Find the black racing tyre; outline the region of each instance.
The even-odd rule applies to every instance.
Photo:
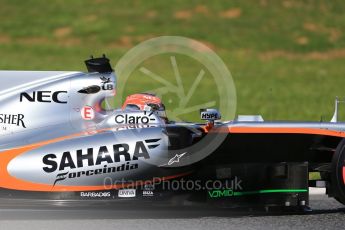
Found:
[[[332,162],[331,184],[334,198],[343,204],[345,204],[345,139],[343,139],[339,144],[333,157]]]

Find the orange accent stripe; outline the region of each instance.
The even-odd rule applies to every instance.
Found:
[[[231,133],[269,133],[290,134],[308,134],[323,135],[330,136],[345,137],[345,132],[330,130],[323,129],[309,128],[300,128],[296,127],[296,128],[283,127],[283,128],[279,127],[275,128],[276,127],[228,127],[228,132]]]
[[[22,154],[26,152],[40,147],[46,145],[67,139],[80,136],[85,133],[80,133],[57,138],[33,144],[4,151],[0,153],[0,187],[12,189],[22,190],[45,191],[51,191],[52,187],[51,185],[35,183],[22,180],[12,176],[8,173],[7,168],[9,162],[17,156]]]

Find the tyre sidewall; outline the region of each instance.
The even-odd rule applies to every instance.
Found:
[[[343,139],[338,146],[332,160],[332,174],[331,183],[332,189],[334,193],[334,197],[339,201],[344,204],[345,204],[345,187],[343,171],[343,167],[345,167],[345,139]]]

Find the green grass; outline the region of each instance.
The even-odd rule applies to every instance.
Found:
[[[45,70],[85,70],[82,61],[91,54],[100,54],[105,53],[111,58],[113,65],[131,48],[148,38],[165,35],[175,35],[189,37],[206,43],[223,59],[233,75],[237,92],[237,114],[262,114],[266,120],[310,120],[319,121],[322,115],[324,120],[329,120],[333,112],[334,96],[345,96],[345,4],[341,1],[295,1],[291,0],[279,1],[259,0],[243,1],[145,1],[75,0],[71,1],[63,0],[52,1],[34,0],[23,1],[15,0],[0,0],[0,69]],[[214,85],[211,76],[206,74],[206,79],[200,86],[197,93],[188,106],[201,103],[212,98],[219,100],[218,95],[213,91]],[[186,88],[191,85],[200,67],[189,63],[188,58],[176,56]],[[155,85],[137,70],[131,79],[130,84],[126,89],[126,94],[147,90]],[[144,64],[169,79],[173,79],[169,56],[150,60]],[[168,107],[173,108],[177,103],[172,94],[163,97]],[[186,114],[185,119],[197,119],[198,114]]]

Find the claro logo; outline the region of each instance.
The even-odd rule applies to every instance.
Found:
[[[50,91],[33,91],[32,93],[22,92],[20,95],[20,102],[24,102],[22,101],[25,100],[31,102],[32,102],[52,103],[53,102],[61,104],[65,104],[68,102],[63,100],[62,99],[62,94],[67,94],[67,91],[54,91],[56,92]]]
[[[120,114],[115,116],[115,123],[118,124],[147,124],[151,121],[152,122],[156,121],[155,116],[151,117],[153,113],[154,112],[151,112],[147,115],[146,111],[144,111],[144,115],[136,114],[137,115]]]

